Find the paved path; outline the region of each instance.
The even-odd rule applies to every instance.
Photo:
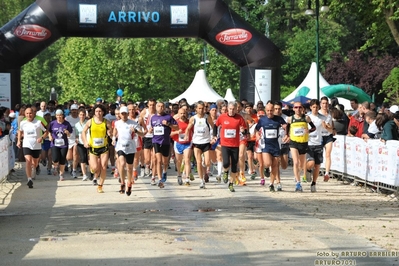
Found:
[[[3,184],[0,189],[3,203],[0,207],[0,265],[198,265],[313,265],[323,259],[323,263],[331,262],[335,255],[344,252],[365,252],[367,257],[353,256],[337,258],[343,265],[399,265],[397,257],[370,257],[368,252],[386,251],[367,239],[352,234],[313,215],[287,205],[286,196],[292,195],[294,186],[290,169],[283,172],[284,192],[269,193],[266,187],[259,187],[259,180],[249,181],[247,187],[236,187],[236,193],[230,193],[225,184],[216,184],[213,177],[205,190],[200,190],[198,179],[189,187],[177,185],[175,174],[171,170],[164,190],[150,185],[148,177],[137,181],[130,197],[118,193],[119,185],[117,180],[109,177],[104,186],[105,194],[98,194],[91,182],[84,182],[80,179],[72,179],[67,175],[66,181],[60,182],[53,177],[43,174],[37,177],[33,189],[27,189],[23,170],[16,170],[8,184]],[[307,186],[303,194],[299,193],[296,200],[313,195]],[[329,181],[330,186],[337,186]]]

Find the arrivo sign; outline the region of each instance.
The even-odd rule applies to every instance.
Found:
[[[232,29],[229,29],[221,32],[216,35],[216,40],[220,43],[222,44],[231,46],[243,44],[247,42],[252,39],[252,34],[248,31],[244,29],[236,28]]]
[[[51,37],[51,32],[47,29],[38,25],[22,25],[17,27],[14,31],[14,35],[23,40],[33,42],[38,42],[43,41]]]

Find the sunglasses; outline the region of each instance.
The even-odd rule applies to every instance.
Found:
[[[300,106],[294,106],[293,108],[295,109],[302,108],[304,107]]]

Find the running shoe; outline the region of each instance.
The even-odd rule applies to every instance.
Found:
[[[268,186],[270,187],[269,188],[270,192],[275,192],[275,189],[273,184],[272,184]]]
[[[85,174],[82,179],[82,181],[87,181],[89,179]]]
[[[112,167],[111,174],[114,174],[116,169],[115,167]]]
[[[94,186],[98,185],[97,180],[98,179],[93,179],[92,181]]]
[[[94,173],[90,171],[90,175],[89,179],[91,182],[94,178]]]
[[[150,170],[149,166],[146,166],[144,170],[144,174],[145,176],[149,176],[150,172]]]
[[[64,179],[63,175],[60,175],[59,177],[59,181],[64,181]]]
[[[38,165],[35,170],[36,171],[36,175],[40,175],[41,171],[40,166]]]
[[[264,173],[267,178],[270,177],[270,169],[269,168],[265,168],[264,171]]]
[[[178,184],[181,185],[183,184],[182,177],[180,176],[177,177],[178,180]]]
[[[47,169],[47,175],[52,175],[51,170],[52,169]]]
[[[260,185],[263,186],[265,185],[265,180],[263,177],[260,182]]]
[[[245,183],[246,182],[246,178],[244,173],[242,172],[240,172],[240,176],[238,177],[242,180],[241,181]]]
[[[317,192],[316,189],[316,184],[312,184],[314,185],[311,185],[311,192],[314,192],[312,193]]]
[[[47,165],[47,161],[45,160],[41,160],[41,164],[45,167]]]
[[[133,176],[135,181],[139,180],[138,179],[138,175],[137,170],[133,170]]]
[[[201,189],[205,189],[205,182],[203,181],[201,181],[199,188]]]
[[[97,188],[97,192],[100,193],[104,193],[103,188],[102,190],[102,185],[98,185]]]
[[[205,173],[204,178],[205,183],[208,183],[209,181],[209,174],[207,173]]]
[[[307,183],[306,173],[302,178],[302,182],[305,183]]]
[[[68,164],[69,163],[65,164],[65,166],[64,171],[67,172],[68,172],[69,167]]]
[[[158,187],[160,188],[164,188],[164,183],[160,180],[158,183]]]
[[[146,168],[142,167],[140,169],[140,176],[142,179],[145,175],[145,169]]]
[[[223,172],[223,177],[222,175],[223,181],[225,184],[228,182],[228,172]]]
[[[167,173],[165,172],[163,173],[162,174],[161,182],[164,183],[166,182],[167,178]]]
[[[194,181],[195,179],[193,174],[191,172],[190,174],[190,181]]]
[[[329,174],[325,174],[324,177],[324,182],[328,182],[330,178]]]
[[[295,190],[295,192],[302,192],[303,190],[300,182],[299,181],[296,185]]]
[[[231,192],[235,192],[235,190],[233,186],[233,183],[229,183],[228,188],[230,191]]]
[[[27,185],[29,188],[33,188],[33,182],[30,178],[30,180],[28,180]]]
[[[217,183],[221,183],[221,176],[217,175],[219,176],[216,176],[216,179]]]
[[[277,191],[282,191],[282,186],[280,182],[278,185],[277,183]]]
[[[185,181],[185,186],[190,186],[190,180],[186,178]]]
[[[72,172],[72,176],[73,178],[77,178],[77,174],[76,170],[73,170]]]
[[[155,177],[152,177],[151,180],[151,185],[155,186],[156,184],[156,182]]]
[[[120,194],[124,194],[125,192],[125,184],[121,184],[119,192]]]
[[[251,180],[255,180],[256,176],[256,172],[252,172],[250,175]]]
[[[126,195],[129,196],[131,195],[131,191],[132,187],[130,186],[127,187]]]

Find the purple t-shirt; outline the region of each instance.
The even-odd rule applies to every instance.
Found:
[[[67,136],[64,132],[65,129],[72,133],[73,131],[72,127],[68,121],[65,121],[61,124],[58,123],[56,119],[50,123],[49,128],[49,132],[54,140],[51,143],[51,147],[55,147],[64,148],[68,147],[68,140]]]
[[[151,117],[151,126],[153,129],[153,134],[152,143],[155,143],[163,145],[170,145],[170,140],[171,128],[168,126],[162,124],[162,121],[165,120],[171,125],[177,125],[176,121],[171,115],[167,114],[161,115],[156,114]]]

